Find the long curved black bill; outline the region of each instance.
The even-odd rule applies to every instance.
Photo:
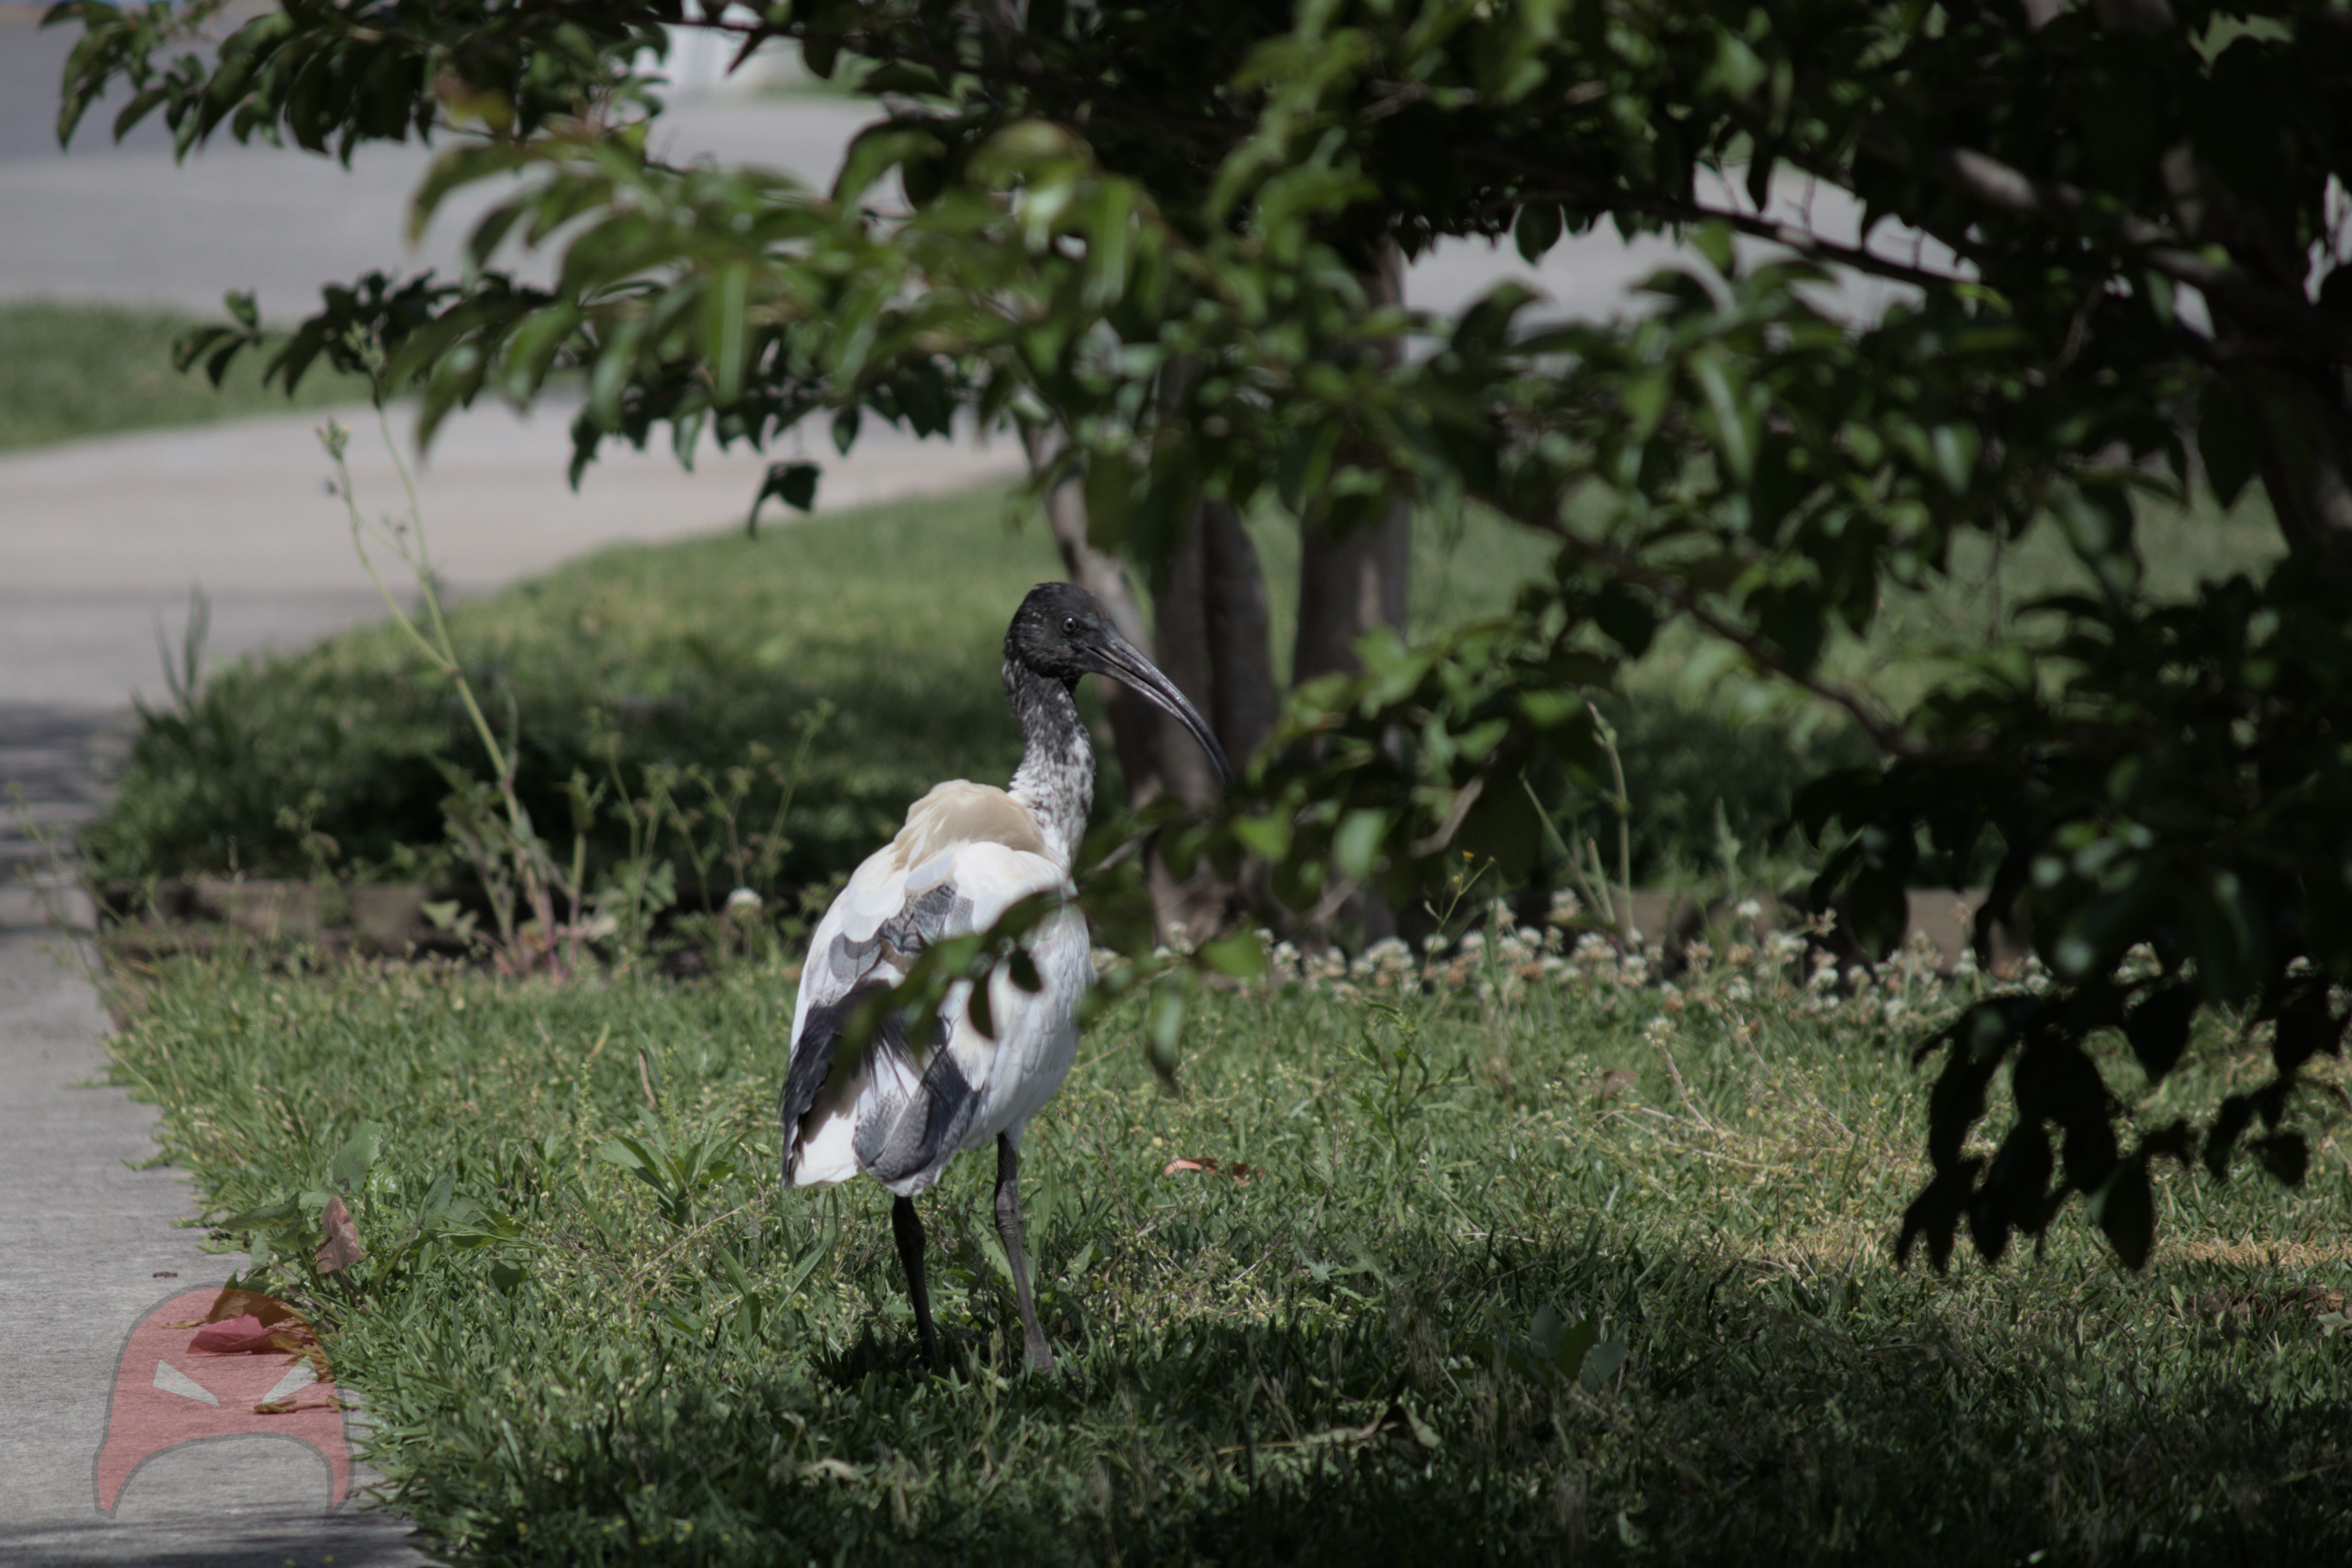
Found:
[[[1097,672],[1122,683],[1182,723],[1212,760],[1222,780],[1229,786],[1234,776],[1227,758],[1206,720],[1176,685],[1142,653],[1114,631],[1105,627],[1101,648],[1087,650],[1095,655]]]

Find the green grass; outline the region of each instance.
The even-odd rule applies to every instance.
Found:
[[[200,371],[185,375],[172,367],[172,341],[198,321],[177,313],[37,301],[0,305],[0,450],[34,446],[86,436],[366,401],[370,392],[364,380],[314,370],[294,399],[260,383],[261,359],[247,353],[215,390]]]
[[[316,1229],[294,1223],[256,1281],[316,1314],[340,1377],[366,1399],[391,1490],[459,1563],[2326,1563],[2352,1549],[2344,1468],[2352,1337],[2334,1330],[2352,1273],[2340,1221],[2352,1182],[2332,1141],[2301,1192],[2171,1174],[2159,1179],[2160,1251],[2144,1276],[2122,1274],[2071,1207],[2039,1257],[1897,1271],[1887,1243],[1919,1176],[1921,1083],[1898,1049],[1948,1004],[1915,978],[1848,1004],[1809,1004],[1768,968],[1722,972],[1667,993],[1591,977],[1405,996],[1339,986],[1213,998],[1194,1018],[1180,1099],[1153,1087],[1131,1013],[1108,1017],[1025,1142],[1024,1186],[1045,1317],[1067,1374],[1030,1379],[988,1226],[985,1157],[964,1158],[923,1202],[949,1367],[919,1364],[878,1187],[779,1195],[772,1121],[793,993],[782,969],[748,965],[691,988],[648,981],[563,988],[427,967],[275,969],[232,956],[149,973],[114,1043],[118,1079],[162,1106],[161,1138],[214,1217],[289,1197],[315,1215],[339,1148],[366,1121],[385,1130],[352,1204],[369,1257],[338,1282],[310,1272]],[[648,1126],[718,1174],[661,1195],[597,1152]],[[2138,1109],[2160,1122],[2267,1071],[2255,1051],[2210,1053]],[[1580,1364],[1538,1354],[1577,1322],[1624,1352]],[[1246,1161],[1251,1180],[1163,1172],[1176,1155]]]

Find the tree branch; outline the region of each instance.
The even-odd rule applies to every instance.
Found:
[[[1534,516],[1502,506],[1496,497],[1484,498],[1518,521],[1558,538],[1572,551],[1659,598],[1716,636],[1734,645],[1761,667],[1847,713],[1883,753],[1915,759],[1939,755],[1913,738],[1899,724],[1884,716],[1865,696],[1798,667],[1763,639],[1709,608],[1696,593],[1667,573],[1644,565],[1617,548],[1587,537],[1556,519]]]
[[[2289,339],[2305,353],[2317,349],[2338,361],[2352,361],[2352,326],[2311,304],[2300,293],[2280,287],[2239,266],[2215,261],[2162,226],[2133,214],[2115,219],[2115,236],[2154,272],[2196,287],[2248,323]],[[1930,152],[1929,164],[1946,180],[1986,205],[2017,216],[2046,221],[2060,218],[2079,228],[2098,219],[2088,195],[2077,187],[2038,180],[1979,151],[1945,148]],[[1864,137],[1864,149],[1889,162],[1906,162],[1903,152],[1888,134]]]
[[[1655,193],[1643,193],[1580,180],[1507,154],[1490,146],[1472,150],[1485,161],[1525,179],[1550,182],[1550,188],[1523,185],[1517,193],[1518,202],[1554,201],[1602,211],[1628,211],[1685,224],[1721,222],[1741,233],[1776,244],[1811,259],[1925,288],[1948,287],[1967,280],[1876,255],[1865,249],[1822,239],[1807,228],[1761,215],[1713,207],[1700,202]]]

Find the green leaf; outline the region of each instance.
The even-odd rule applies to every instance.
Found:
[[[832,191],[833,200],[845,206],[855,204],[878,179],[894,168],[910,162],[938,160],[942,150],[935,133],[887,123],[867,128],[851,142]]]
[[[1266,956],[1263,944],[1254,931],[1235,930],[1204,943],[1196,955],[1202,962],[1211,968],[1235,978],[1255,979],[1263,976],[1266,968]]]
[[[364,1122],[358,1126],[333,1157],[331,1167],[331,1178],[334,1187],[346,1194],[355,1194],[363,1185],[367,1173],[378,1155],[385,1128],[376,1122]]]
[[[1155,988],[1147,1014],[1146,1028],[1149,1062],[1164,1085],[1173,1086],[1180,1060],[1179,1050],[1190,1000],[1182,985],[1170,980]]]
[[[304,1218],[299,1196],[282,1198],[239,1212],[216,1222],[216,1228],[235,1232],[266,1228],[299,1221]]]
[[[1628,1359],[1628,1349],[1622,1341],[1612,1339],[1593,1343],[1582,1357],[1578,1375],[1580,1385],[1586,1392],[1596,1392],[1619,1372]]]
[[[1564,225],[1560,209],[1555,203],[1533,203],[1521,206],[1514,228],[1514,243],[1520,256],[1531,264],[1538,262],[1560,239]]]
[[[2241,401],[2217,376],[2208,376],[2199,403],[2198,445],[2209,486],[2223,507],[2232,506],[2259,466],[2259,443],[2253,422]]]
[[[713,401],[723,408],[741,399],[747,346],[746,309],[750,288],[751,266],[738,261],[721,268],[704,294],[704,355],[711,374]]]
[[[1332,861],[1339,871],[1349,880],[1360,883],[1370,878],[1390,821],[1386,812],[1372,810],[1356,810],[1343,818],[1332,840]]]
[[[821,474],[818,465],[804,460],[771,465],[752,504],[750,525],[755,528],[760,507],[772,496],[782,500],[787,506],[804,513],[812,510]]]
[[[2185,1050],[2198,1001],[2197,988],[2185,982],[2158,991],[2147,998],[2126,1016],[2123,1026],[2126,1038],[2151,1082],[2162,1082],[2177,1063]]]
[[[2120,1162],[2097,1192],[2089,1199],[2089,1212],[2126,1267],[2135,1271],[2145,1266],[2153,1244],[2155,1219],[2150,1185],[2144,1161],[2135,1158]]]

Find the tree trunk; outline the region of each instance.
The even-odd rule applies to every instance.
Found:
[[[2352,581],[2352,426],[2326,377],[2290,363],[2243,365],[2229,377],[2251,413],[2257,434],[2259,470],[2283,537],[2291,551],[2339,586]]]
[[[1213,725],[1219,707],[1210,604],[1204,530],[1197,510],[1161,561],[1154,583],[1154,632],[1160,668]],[[1197,809],[1209,810],[1223,794],[1222,786],[1208,758],[1179,721],[1162,715],[1159,736],[1160,775],[1170,791]]]
[[[1295,685],[1323,674],[1360,668],[1356,643],[1376,627],[1388,626],[1402,634],[1407,626],[1412,547],[1410,508],[1401,498],[1389,503],[1378,517],[1341,533],[1323,523],[1302,521],[1298,611],[1292,676]],[[1357,926],[1367,943],[1397,934],[1396,914],[1379,894],[1367,891],[1347,900],[1339,918]],[[1363,278],[1370,303],[1376,308],[1402,303],[1403,263],[1394,242],[1384,242],[1372,271]],[[1390,343],[1383,353],[1391,368],[1402,360],[1401,345]]]
[[[1228,503],[1211,501],[1200,506],[1194,524],[1202,544],[1206,628],[1214,688],[1214,706],[1208,710],[1219,738],[1236,768],[1243,768],[1271,734],[1277,706],[1272,664],[1268,596],[1259,556],[1238,514]]]
[[[1045,497],[1045,511],[1069,580],[1087,590],[1102,606],[1119,633],[1150,658],[1154,643],[1123,564],[1090,544],[1083,492],[1074,477],[1055,486]],[[1165,788],[1158,762],[1160,712],[1141,697],[1115,682],[1103,682],[1108,715],[1130,808],[1139,810],[1158,798]],[[1024,442],[1033,475],[1041,471],[1055,459],[1051,438],[1042,429],[1024,428]]]
[[[1340,533],[1317,523],[1303,523],[1298,612],[1292,678],[1294,685],[1328,673],[1357,669],[1356,642],[1377,626],[1406,629],[1411,561],[1411,519],[1408,506],[1401,500],[1391,502],[1376,520]],[[1402,264],[1394,243],[1387,243],[1365,285],[1374,308],[1402,303]],[[1391,343],[1385,352],[1394,364],[1402,350]]]

